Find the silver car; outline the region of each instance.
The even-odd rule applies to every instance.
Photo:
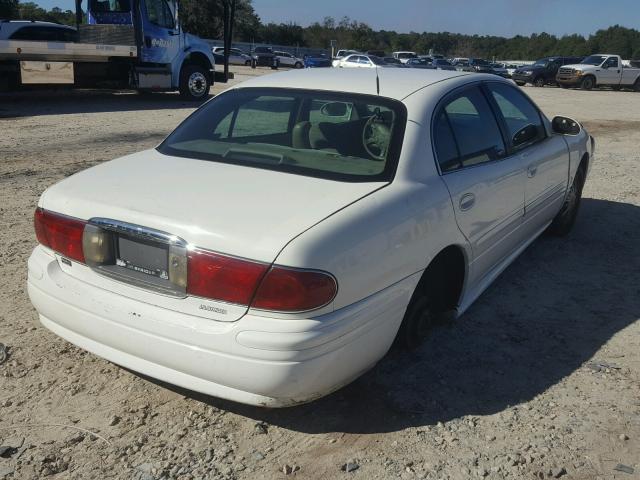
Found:
[[[244,65],[248,66],[251,65],[251,56],[245,53],[241,50],[237,48],[231,48],[229,58],[229,64],[238,65]],[[213,47],[212,51],[214,55],[224,55],[224,47]]]

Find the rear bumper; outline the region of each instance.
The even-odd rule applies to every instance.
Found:
[[[414,287],[418,280],[415,275],[353,305],[313,319],[299,319],[271,318],[248,314],[235,322],[218,322],[173,311],[119,295],[79,280],[63,271],[58,264],[58,259],[48,250],[38,245],[29,259],[28,292],[44,326],[68,341],[112,362],[157,379],[199,392],[247,404],[275,407],[287,406],[307,402],[327,394],[348,383],[370,368],[386,353],[394,338]],[[80,264],[74,264],[73,268],[87,268]]]

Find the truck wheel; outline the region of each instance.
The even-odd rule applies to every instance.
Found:
[[[591,76],[586,76],[581,80],[580,84],[580,88],[584,90],[592,90],[595,86],[595,81],[593,77]]]
[[[537,77],[532,82],[534,87],[543,87],[545,86],[545,82],[543,77]]]
[[[188,64],[183,67],[181,73],[179,90],[182,97],[188,100],[198,101],[207,97],[210,90],[210,82],[207,71],[201,66],[193,64]]]
[[[570,232],[575,222],[578,212],[581,200],[582,191],[584,184],[586,174],[582,164],[577,171],[569,191],[566,196],[565,201],[561,209],[552,222],[547,231],[556,236],[565,236]]]

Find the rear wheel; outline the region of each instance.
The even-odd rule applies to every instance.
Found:
[[[581,165],[577,171],[564,203],[561,209],[552,222],[549,228],[549,233],[558,236],[566,236],[572,229],[576,219],[581,201],[581,197],[586,175],[585,168]]]
[[[595,80],[592,76],[588,76],[584,78],[583,78],[580,83],[580,88],[584,90],[592,90],[595,86]]]
[[[208,73],[201,65],[189,64],[183,67],[181,73],[179,90],[182,97],[186,99],[196,101],[205,99],[208,96],[211,86]]]
[[[533,80],[533,86],[538,87],[543,87],[545,86],[545,82],[543,77],[538,77]]]

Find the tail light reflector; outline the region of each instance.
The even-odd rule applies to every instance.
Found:
[[[39,242],[65,257],[84,263],[85,259],[83,252],[83,233],[86,222],[38,208],[35,213],[34,218],[34,225],[37,238]]]
[[[244,305],[249,305],[258,284],[268,268],[268,265],[219,254],[212,252],[197,249],[188,251],[187,256],[187,293],[193,295]]]
[[[337,284],[333,276],[325,272],[302,270],[273,266],[265,276],[260,285],[253,300],[252,307],[258,309],[287,312],[307,311],[319,308],[331,302],[337,293]]]

